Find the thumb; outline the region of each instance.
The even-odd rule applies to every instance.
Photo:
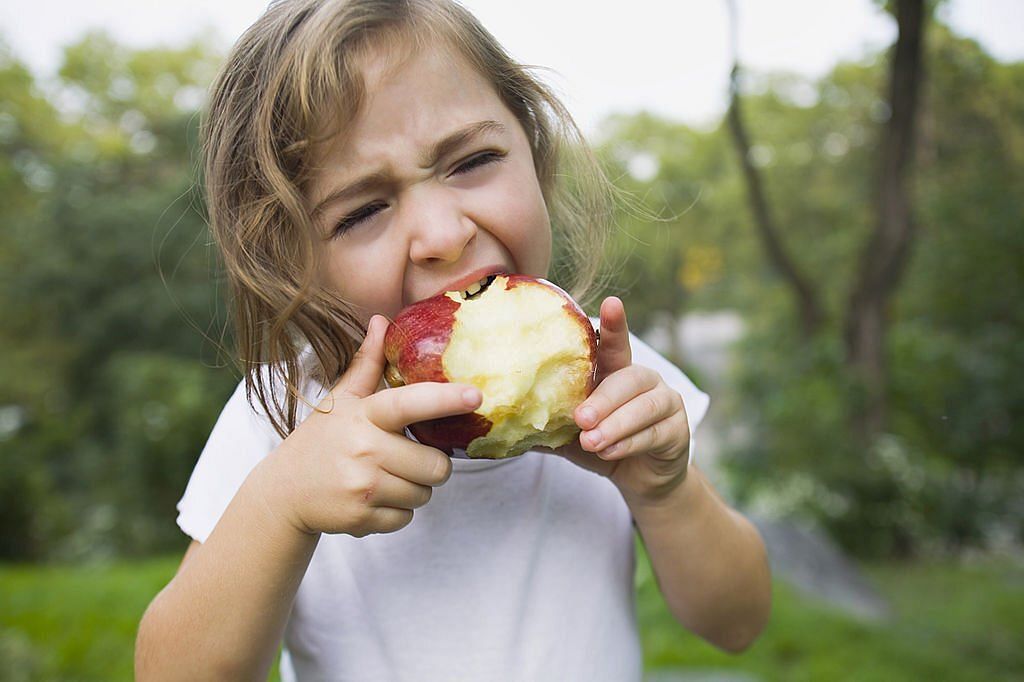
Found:
[[[628,324],[623,302],[619,298],[612,296],[605,299],[602,303],[600,310],[600,340],[597,353],[597,378],[599,383],[606,377],[622,368],[627,367],[632,363]]]
[[[369,321],[365,338],[350,362],[346,370],[332,390],[332,395],[362,398],[372,395],[380,385],[386,362],[384,351],[384,333],[388,324],[387,319],[380,315],[373,315]]]

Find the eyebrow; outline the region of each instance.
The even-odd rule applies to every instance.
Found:
[[[504,133],[507,129],[502,123],[492,120],[484,120],[469,124],[453,132],[435,143],[420,160],[421,167],[428,168],[435,165],[440,159],[477,137],[487,132]],[[314,215],[319,214],[327,205],[356,196],[370,189],[387,183],[392,180],[390,174],[383,170],[376,170],[343,187],[336,189],[319,201],[313,211]]]

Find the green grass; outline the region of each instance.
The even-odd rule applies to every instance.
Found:
[[[764,680],[855,680],[895,682],[902,680],[1024,680],[1024,565],[1006,560],[991,559],[968,564],[954,562],[870,565],[865,569],[893,603],[893,618],[882,624],[860,622],[805,598],[783,584],[775,585],[773,615],[767,631],[749,651],[737,657],[723,654],[688,633],[672,619],[658,593],[645,559],[640,561],[638,604],[647,669],[670,668],[736,670]],[[0,566],[0,680],[132,680],[132,655],[136,625],[149,601],[173,575],[178,559],[172,558],[97,567]]]
[[[647,565],[640,563],[638,600],[645,661],[649,668],[707,668],[737,670],[765,680],[847,680],[891,682],[910,681],[1024,680],[1024,566],[1020,562],[990,559],[969,565],[953,562],[866,565],[864,570],[892,604],[892,617],[883,623],[863,622],[802,596],[787,585],[775,582],[772,619],[760,639],[739,657],[724,654],[691,635],[676,624],[661,599]]]
[[[150,600],[175,573],[178,558],[114,564],[107,567],[59,567],[23,565],[0,567],[0,680],[131,680],[133,675],[133,648],[137,624]]]

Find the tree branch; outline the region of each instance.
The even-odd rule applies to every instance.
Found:
[[[850,295],[844,332],[848,363],[856,369],[865,382],[868,402],[865,429],[871,434],[883,428],[885,418],[884,388],[885,384],[884,352],[885,306],[906,270],[915,234],[909,187],[915,143],[919,90],[923,78],[922,56],[923,30],[926,19],[923,0],[896,0],[898,35],[890,62],[889,99],[891,114],[883,132],[877,190],[876,225],[860,256],[857,279]]]
[[[730,103],[727,113],[727,119],[746,183],[748,200],[762,244],[771,264],[794,291],[801,320],[801,330],[805,339],[809,339],[820,329],[824,316],[814,290],[788,254],[781,242],[776,224],[770,211],[761,180],[760,174],[750,159],[750,143],[742,117],[739,87],[740,70],[736,37],[738,20],[734,0],[727,0],[731,20],[733,63],[730,79]]]

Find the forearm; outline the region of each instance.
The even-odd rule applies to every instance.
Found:
[[[720,499],[699,469],[691,466],[682,484],[658,505],[630,504],[637,527],[642,537],[661,591],[671,612],[684,626],[722,649],[737,652],[749,646],[766,625],[770,611],[771,591],[770,572],[763,542],[756,528],[740,514],[731,509]]]
[[[190,555],[172,581],[153,601],[140,623],[136,652],[136,677],[141,680],[265,679],[277,650],[297,590],[320,536],[299,532],[275,514],[268,503],[269,482],[262,463],[249,475],[206,542]]]

